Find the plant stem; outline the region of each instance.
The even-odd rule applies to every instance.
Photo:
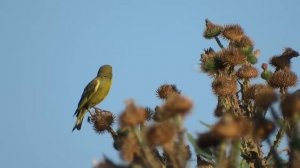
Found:
[[[132,130],[140,146],[144,156],[147,163],[150,167],[151,168],[159,168],[163,166],[157,162],[157,161],[154,157],[150,149],[144,144],[139,132],[138,132],[137,128],[132,128]]]
[[[217,155],[217,168],[221,168],[225,165],[227,165],[226,153],[226,149],[227,145],[226,142],[222,142],[219,147],[219,151]]]
[[[217,36],[216,35],[215,39],[220,48],[222,48],[223,50],[224,47]]]
[[[284,126],[280,127],[280,128],[272,145],[271,144],[270,150],[267,156],[266,157],[266,161],[268,162],[270,160],[271,156],[275,154],[274,152],[276,152],[276,150],[280,144],[282,139],[283,139],[285,131],[285,126]]]
[[[179,150],[178,148],[177,155],[177,160],[180,167],[184,167],[186,163],[184,157],[185,157],[185,153],[184,138],[184,131],[182,127],[183,120],[182,119],[181,115],[177,115],[176,118],[175,118],[178,131],[178,143],[177,143]]]
[[[238,167],[238,162],[240,151],[240,142],[238,141],[234,141],[233,140],[232,145],[230,153],[228,166],[231,167]]]
[[[114,139],[118,137],[118,134],[112,129],[114,128],[108,127],[107,130],[112,136],[113,138]]]

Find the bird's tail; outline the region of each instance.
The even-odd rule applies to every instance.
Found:
[[[77,109],[74,115],[76,114],[77,119],[76,120],[75,126],[73,127],[72,132],[76,129],[79,130],[81,129],[81,127],[86,111],[86,109]]]

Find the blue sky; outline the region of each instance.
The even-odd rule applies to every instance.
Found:
[[[227,0],[229,1],[195,0],[184,1],[172,0],[154,0],[150,1],[132,0],[71,0],[0,0],[0,56],[1,94],[0,98],[1,106],[0,130],[1,134],[0,143],[0,167],[10,168],[21,167],[29,168],[36,167],[50,168],[67,167],[79,168],[90,167],[93,159],[98,159],[105,155],[117,161],[119,157],[112,147],[112,140],[108,134],[100,135],[95,134],[90,125],[85,122],[80,132],[70,132],[76,119],[72,117],[84,87],[96,74],[99,67],[103,64],[112,64],[114,76],[112,88],[107,98],[101,103],[99,107],[110,110],[117,115],[124,109],[124,101],[129,98],[133,99],[140,105],[153,107],[161,102],[156,98],[155,89],[164,83],[176,84],[183,94],[192,98],[195,105],[192,113],[186,120],[188,130],[193,133],[206,130],[197,120],[201,120],[211,123],[215,120],[212,113],[216,100],[210,89],[210,78],[198,71],[199,56],[203,49],[211,46],[217,48],[214,41],[205,40],[202,36],[205,17],[219,24],[239,23],[244,29],[246,33],[255,41],[255,47],[261,50],[261,55],[257,67],[263,62],[267,62],[272,55],[280,54],[284,47],[291,47],[300,52],[300,41],[299,2],[292,0],[284,2],[279,0],[267,1],[254,0],[246,2]],[[300,76],[300,59],[294,59],[293,64],[293,70]]]

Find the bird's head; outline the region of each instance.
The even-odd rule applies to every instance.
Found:
[[[112,76],[112,66],[108,65],[104,65],[100,67],[98,72],[97,77],[106,77],[111,78]]]

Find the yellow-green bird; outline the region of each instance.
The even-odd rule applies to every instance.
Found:
[[[72,131],[76,130],[74,129],[80,130],[85,115],[88,110],[101,102],[107,95],[110,89],[112,82],[112,66],[108,65],[104,65],[99,68],[99,70],[97,76],[86,86],[83,92],[77,108],[74,114],[77,118],[75,125]]]

